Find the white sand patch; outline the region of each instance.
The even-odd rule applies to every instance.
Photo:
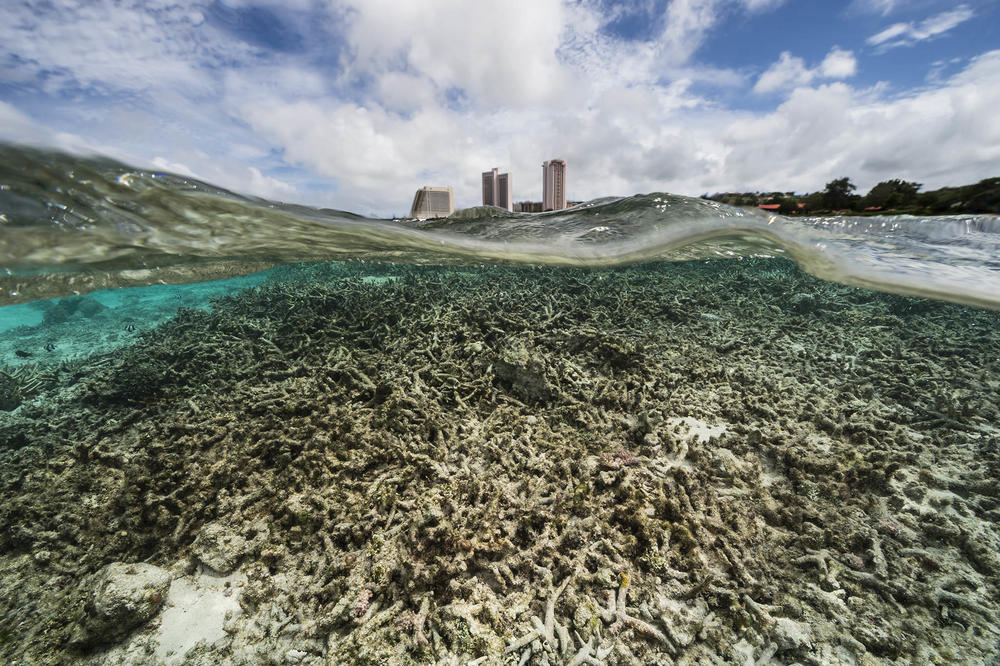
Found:
[[[723,434],[727,430],[728,424],[724,423],[713,425],[692,417],[676,417],[667,419],[666,423],[683,441],[693,436],[697,437],[698,443],[705,443],[712,437],[717,437]]]
[[[197,574],[175,579],[170,587],[164,609],[160,616],[160,625],[155,630],[153,638],[158,644],[155,651],[156,658],[168,666],[181,663],[187,651],[202,641],[211,643],[225,636],[223,627],[225,622],[240,615],[241,609],[238,602],[239,589],[246,581],[246,576],[239,571],[224,577],[216,576],[203,567]]]

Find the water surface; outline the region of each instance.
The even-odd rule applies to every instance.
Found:
[[[133,169],[117,163],[5,146],[0,149],[0,304],[77,293],[103,287],[207,280],[250,273],[276,264],[323,260],[385,261],[416,264],[476,265],[486,263],[605,267],[649,261],[724,257],[787,256],[812,275],[840,283],[991,308],[1000,308],[1000,222],[996,216],[787,218],[676,195],[657,193],[596,200],[568,210],[542,214],[515,214],[497,209],[474,209],[452,219],[416,225],[245,197],[188,178]]]

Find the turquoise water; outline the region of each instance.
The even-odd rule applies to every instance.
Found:
[[[267,278],[267,270],[245,277],[183,285],[156,285],[95,290],[87,295],[95,301],[106,308],[125,316],[134,316],[138,313],[143,324],[156,324],[175,314],[179,307],[209,308],[211,299],[258,285]],[[45,301],[7,306],[2,310],[4,316],[0,320],[0,333],[22,326],[39,326],[47,309],[57,304],[60,299],[49,299]],[[112,314],[113,318],[120,319],[124,317]]]
[[[82,296],[73,296],[62,299],[44,299],[0,308],[0,352],[5,364],[14,367],[26,364],[51,364],[110,352],[120,347],[135,344],[142,334],[174,317],[181,308],[211,309],[213,300],[260,284],[268,279],[268,270],[242,277],[181,285],[156,285],[97,290]]]

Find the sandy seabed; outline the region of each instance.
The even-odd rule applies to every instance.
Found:
[[[0,660],[13,664],[912,664],[997,664],[1000,653],[1000,317],[997,313],[831,285],[808,277],[783,260],[663,263],[613,271],[317,265],[278,268],[266,285],[219,300],[210,311],[186,308],[121,349],[58,363],[23,362],[0,369],[0,646]],[[7,350],[44,334],[39,326],[5,332]],[[85,307],[74,307],[79,326],[95,335]]]

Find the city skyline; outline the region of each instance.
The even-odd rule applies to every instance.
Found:
[[[528,200],[520,201],[515,204],[512,186],[512,178],[509,172],[501,173],[498,166],[481,173],[482,193],[482,205],[498,207],[513,212],[539,212],[565,209],[567,205],[566,184],[567,160],[560,158],[555,158],[542,163],[542,200],[537,202]]]

